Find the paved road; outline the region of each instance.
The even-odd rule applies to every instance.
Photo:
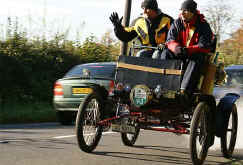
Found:
[[[120,134],[107,131],[104,135],[95,151],[91,154],[83,153],[78,147],[74,131],[74,126],[62,126],[56,123],[45,123],[43,124],[11,125],[0,126],[0,165],[82,165],[133,165],[173,165],[177,164],[182,165],[187,165],[191,163],[188,146],[189,136],[179,136],[171,134],[142,130],[135,147],[127,147],[123,145],[120,139]],[[211,148],[205,164],[212,165],[243,164],[243,151],[239,148],[236,149],[234,155],[234,159],[230,160],[223,158],[218,150],[219,146],[216,141],[215,147]]]

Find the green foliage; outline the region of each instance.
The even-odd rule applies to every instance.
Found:
[[[7,103],[5,106],[6,111],[0,111],[0,124],[19,123],[24,123],[43,122],[53,122],[57,121],[56,116],[56,114],[51,105],[52,104],[40,102],[41,103],[34,103],[30,104],[29,102],[21,102],[23,103],[15,102],[10,102],[12,103]]]
[[[90,62],[94,62],[113,61],[112,54],[116,48],[112,46],[108,46],[97,41],[95,37],[93,36],[88,37],[82,44],[78,41],[76,42],[67,40],[66,34],[62,34],[58,33],[54,35],[53,39],[48,39],[39,37],[27,38],[27,32],[20,32],[17,19],[13,23],[10,18],[8,20],[7,35],[6,39],[1,39],[0,44],[0,112],[6,103],[14,100],[19,101],[27,101],[38,102],[43,101],[51,103],[52,101],[52,92],[55,81],[63,76],[69,69],[75,65]]]
[[[243,19],[241,19],[241,27],[231,34],[231,37],[220,44],[220,49],[219,49],[221,56],[220,55],[221,59],[220,60],[226,64],[224,65],[237,64],[243,64]]]
[[[91,36],[86,39],[81,47],[80,51],[81,57],[84,61],[86,63],[96,61],[96,62],[111,61],[112,59],[111,54],[110,56],[110,51],[109,47],[106,46],[102,44],[95,41],[95,37],[93,36]]]

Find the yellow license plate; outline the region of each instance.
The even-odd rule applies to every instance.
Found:
[[[75,94],[88,94],[92,92],[92,89],[90,88],[72,88],[72,93]]]

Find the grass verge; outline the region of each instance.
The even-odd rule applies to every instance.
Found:
[[[53,122],[57,121],[56,116],[56,114],[53,108],[52,104],[44,102],[40,103],[8,103],[3,106],[4,105],[0,105],[0,124],[22,123],[28,123],[47,122]]]

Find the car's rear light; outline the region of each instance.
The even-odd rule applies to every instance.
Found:
[[[109,89],[109,94],[111,94],[113,92],[115,84],[113,80],[110,80]]]
[[[61,84],[57,82],[54,84],[54,96],[62,96],[63,94],[63,88]]]

